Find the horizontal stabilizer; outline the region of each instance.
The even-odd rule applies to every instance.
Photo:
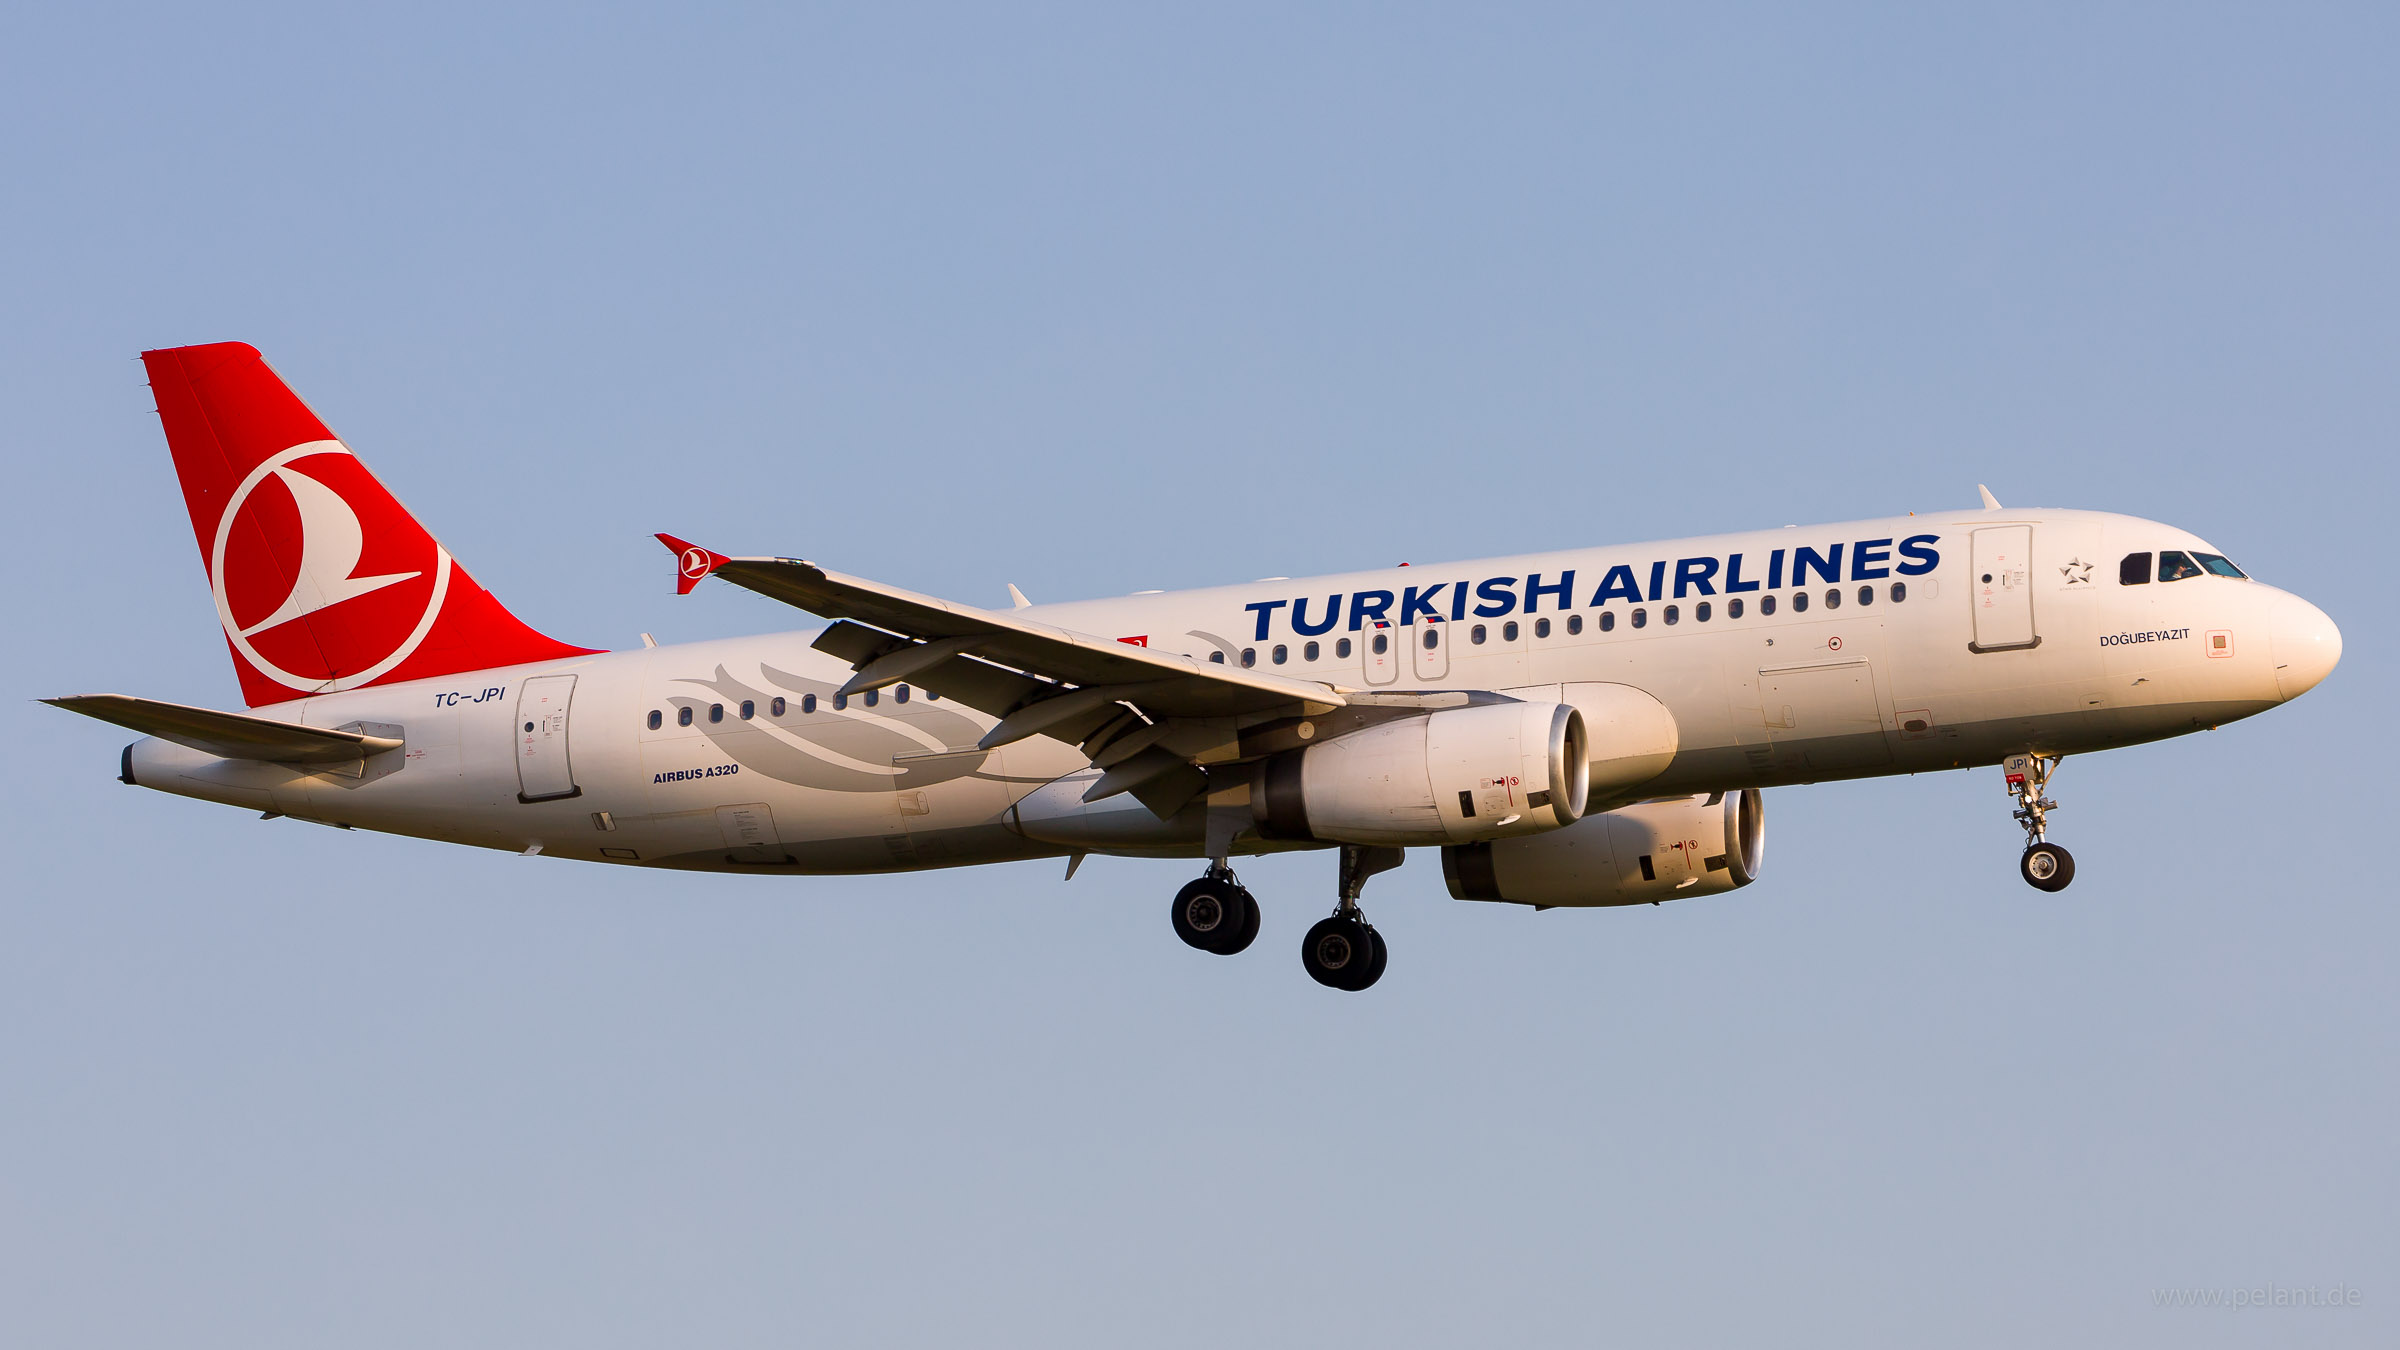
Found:
[[[301,765],[354,763],[367,756],[403,747],[399,738],[297,725],[254,716],[187,706],[115,694],[94,694],[41,700],[46,703],[223,758]]]

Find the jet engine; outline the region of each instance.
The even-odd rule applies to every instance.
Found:
[[[1535,836],[1454,845],[1441,849],[1445,878],[1453,898],[1535,905],[1591,907],[1648,903],[1733,890],[1756,880],[1763,850],[1763,809],[1758,791],[1752,790],[1660,799],[1586,817],[1565,828]]]
[[[1285,751],[1263,760],[1252,785],[1252,813],[1261,833],[1273,839],[1409,846],[1437,845],[1535,834],[1572,824],[1584,813],[1590,774],[1589,749],[1582,716],[1575,708],[1559,702],[1507,700],[1440,709],[1381,722],[1303,748]]]

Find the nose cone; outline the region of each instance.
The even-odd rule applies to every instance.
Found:
[[[2340,630],[2322,610],[2297,596],[2286,593],[2279,597],[2274,614],[2271,647],[2278,690],[2284,700],[2294,699],[2320,683],[2338,663],[2343,648]]]

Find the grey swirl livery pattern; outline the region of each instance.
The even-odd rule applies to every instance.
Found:
[[[706,689],[711,697],[671,696],[670,707],[694,709],[693,727],[743,769],[799,786],[835,792],[870,793],[918,789],[966,777],[1004,778],[982,770],[993,754],[972,749],[981,731],[973,721],[949,709],[921,702],[895,707],[886,693],[883,706],[868,710],[855,698],[845,712],[832,710],[835,686],[763,665],[759,686],[735,678],[721,664],[712,679],[687,677],[677,682]],[[732,711],[745,699],[757,706],[754,718],[745,722]],[[725,721],[708,721],[708,707],[716,702],[728,705]],[[800,713],[801,696],[814,694],[819,702],[816,713]],[[780,694],[788,699],[783,717],[770,715],[771,701]],[[920,762],[905,757],[953,750]]]

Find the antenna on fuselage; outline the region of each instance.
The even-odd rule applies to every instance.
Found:
[[[2003,507],[1986,485],[1978,483],[1977,488],[1984,510],[1991,511],[2000,511]]]

